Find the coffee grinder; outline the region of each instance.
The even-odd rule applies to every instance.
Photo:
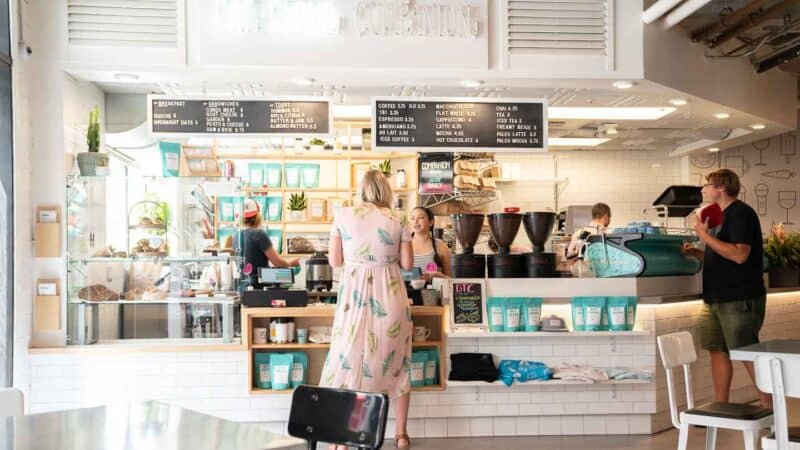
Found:
[[[527,235],[533,246],[533,253],[524,253],[524,263],[526,270],[527,276],[531,278],[540,277],[558,277],[559,275],[556,269],[557,263],[556,253],[545,253],[545,244],[550,237],[554,226],[556,217],[555,213],[549,212],[527,212],[524,216],[524,227]]]
[[[514,241],[519,230],[522,219],[522,215],[515,213],[495,213],[488,215],[490,228],[493,237],[498,247],[497,253],[492,255],[487,255],[487,265],[489,274],[488,278],[525,278],[527,275],[524,264],[524,258],[522,254],[512,254],[510,250],[511,243]]]
[[[460,255],[455,253],[451,256],[451,267],[454,278],[485,278],[486,263],[485,256],[474,254],[474,246],[480,234],[484,220],[484,215],[480,214],[455,214],[450,216],[453,224],[456,237],[462,248]]]

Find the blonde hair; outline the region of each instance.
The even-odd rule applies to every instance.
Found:
[[[365,203],[370,203],[377,206],[392,209],[393,195],[390,184],[385,176],[380,170],[372,169],[365,174],[360,183],[358,190],[358,196],[361,201]]]

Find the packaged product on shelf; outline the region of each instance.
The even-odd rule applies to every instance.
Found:
[[[290,388],[291,384],[290,378],[293,365],[293,354],[285,354],[273,353],[269,355],[269,361],[272,389],[277,390],[285,390]]]
[[[505,314],[504,307],[504,299],[495,297],[489,297],[487,301],[489,328],[489,332],[500,332],[504,331],[504,318]]]
[[[270,355],[266,353],[255,353],[255,370],[257,386],[262,389],[271,389],[271,381],[270,362]]]
[[[628,303],[626,315],[626,327],[627,331],[633,331],[635,325],[636,319],[636,315],[638,299],[637,297],[628,297]]]
[[[571,305],[573,328],[574,331],[585,331],[585,323],[586,325],[585,316],[584,301],[584,297],[573,297],[571,300]]]
[[[301,164],[285,164],[285,181],[286,187],[291,188],[299,188],[301,180]]]
[[[274,188],[280,188],[282,183],[282,178],[281,163],[269,163],[265,165],[264,172],[264,183],[267,187]]]
[[[609,320],[609,331],[625,331],[627,328],[627,320],[626,320],[628,305],[628,297],[607,297],[607,312]]]
[[[412,387],[421,387],[425,385],[425,367],[428,357],[427,351],[414,351],[412,354],[412,358],[410,372],[410,381]]]
[[[320,164],[301,164],[302,170],[302,186],[305,188],[319,188]]]
[[[607,304],[603,307],[602,312],[601,326],[599,327],[597,331],[609,331],[610,328],[609,323],[609,316],[608,311]]]
[[[605,297],[586,297],[583,302],[584,306],[585,322],[584,331],[600,331],[602,324],[603,311],[605,307]]]
[[[425,364],[424,379],[426,385],[434,385],[438,384],[439,353],[438,349],[433,349],[426,352],[427,356],[427,360]]]
[[[264,165],[260,163],[248,163],[248,182],[251,187],[259,188],[265,186],[264,169]]]
[[[278,196],[267,196],[266,199],[266,208],[262,211],[264,211],[264,218],[269,221],[273,222],[277,222],[281,221],[282,217],[282,197]]]
[[[293,366],[290,379],[291,387],[295,388],[306,383],[308,361],[307,354],[302,352],[296,352],[292,354],[293,358]]]
[[[506,298],[504,304],[504,320],[503,324],[505,332],[517,332],[522,331],[523,327],[522,322],[521,305],[523,301],[519,298]]]
[[[522,316],[524,327],[524,331],[531,332],[539,331],[541,328],[542,306],[543,298],[524,298],[522,301]]]

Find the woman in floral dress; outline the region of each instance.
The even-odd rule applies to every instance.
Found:
[[[331,344],[320,382],[321,386],[386,393],[396,406],[396,443],[399,448],[407,448],[410,444],[407,431],[410,386],[411,338],[413,330],[410,306],[400,268],[408,270],[414,265],[408,226],[392,210],[392,191],[387,179],[380,171],[370,170],[364,177],[359,187],[360,205],[342,209],[336,214],[331,231],[329,262],[334,267],[341,267],[337,307],[332,331]]]

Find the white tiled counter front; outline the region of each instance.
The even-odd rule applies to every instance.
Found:
[[[618,366],[655,370],[655,381],[648,384],[540,385],[523,384],[508,388],[496,385],[481,387],[451,385],[444,392],[414,393],[412,397],[409,430],[412,437],[614,434],[650,434],[669,427],[668,408],[663,370],[657,357],[656,336],[683,329],[694,330],[701,302],[639,306],[636,329],[650,332],[642,335],[610,336],[604,334],[536,337],[493,337],[448,339],[448,352],[490,352],[501,358],[537,360],[550,364],[569,362],[605,367]],[[117,352],[70,348],[63,351],[31,351],[30,412],[38,412],[96,405],[128,400],[156,399],[234,420],[263,423],[271,430],[284,431],[291,401],[290,394],[252,395],[248,393],[247,352],[234,345],[229,351],[121,351]],[[763,339],[800,338],[800,291],[769,295]],[[701,352],[695,368],[695,397],[702,401],[712,392],[707,353]],[[755,399],[741,365],[737,363],[734,381],[735,399]],[[545,313],[556,312],[569,318],[568,305],[545,304]],[[387,436],[393,436],[394,424],[391,419]]]

